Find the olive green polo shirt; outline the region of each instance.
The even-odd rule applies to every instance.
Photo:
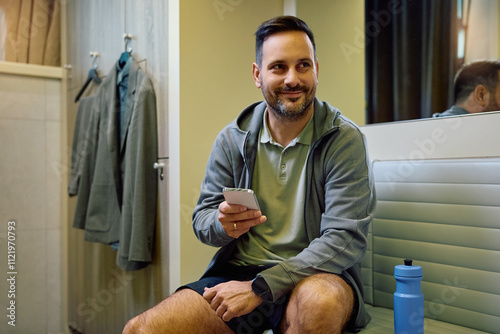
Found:
[[[260,131],[252,187],[257,196],[262,213],[268,218],[265,223],[252,227],[249,232],[239,238],[232,263],[239,265],[256,265],[275,264],[296,255],[309,245],[305,230],[304,214],[306,161],[313,136],[313,115],[301,133],[285,148],[273,139],[268,127],[267,110],[264,114],[264,124]]]

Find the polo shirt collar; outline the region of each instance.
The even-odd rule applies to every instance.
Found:
[[[298,143],[305,145],[311,145],[314,130],[313,125],[314,112],[313,114],[308,122],[304,128],[298,136],[290,142],[289,147],[297,144]],[[274,139],[270,131],[267,122],[267,118],[268,110],[267,108],[263,114],[263,126],[260,133],[260,143],[270,143],[276,145],[280,145]]]

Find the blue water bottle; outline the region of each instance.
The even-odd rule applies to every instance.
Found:
[[[404,259],[404,265],[397,265],[394,270],[394,276],[397,283],[394,295],[394,324],[395,334],[424,334],[424,302],[423,295],[421,291],[421,281],[423,276],[421,267],[416,265],[412,265],[412,259]]]

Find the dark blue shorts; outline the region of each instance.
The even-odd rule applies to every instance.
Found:
[[[264,302],[249,314],[233,319],[226,323],[235,333],[240,334],[261,333],[268,329],[272,329],[275,334],[281,333],[279,329],[280,322],[285,310],[288,301],[288,297],[284,297],[274,303],[268,302]],[[205,287],[209,288],[225,282],[233,280],[242,281],[248,281],[254,279],[258,273],[270,267],[268,266],[260,266],[242,267],[231,265],[226,265],[223,270],[219,270],[214,276],[203,278],[198,281],[187,284],[178,289],[189,288],[203,295]]]

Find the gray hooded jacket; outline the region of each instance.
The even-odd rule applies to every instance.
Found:
[[[339,110],[315,98],[314,105],[314,132],[312,144],[308,153],[306,175],[306,197],[304,209],[304,228],[310,242],[309,246],[296,256],[286,260],[260,273],[270,288],[274,301],[291,292],[300,281],[309,276],[320,273],[332,273],[340,275],[349,282],[357,294],[357,308],[355,316],[355,328],[365,327],[370,318],[364,308],[360,264],[366,251],[368,226],[371,221],[376,202],[370,163],[364,136],[353,122],[341,115]],[[225,263],[231,256],[237,241],[226,234],[218,220],[218,205],[224,201],[222,187],[251,188],[259,135],[266,106],[265,101],[251,105],[243,110],[236,120],[226,126],[217,136],[210,155],[198,202],[193,214],[193,227],[196,235],[203,243],[221,248],[212,259],[203,277],[210,276],[212,270]]]

